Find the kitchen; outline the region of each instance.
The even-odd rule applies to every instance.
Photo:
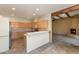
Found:
[[[35,39],[35,41],[38,39],[38,42],[40,42],[39,44],[36,44],[33,47],[37,45],[41,46],[41,44],[43,45],[49,42],[48,38],[49,39],[49,32],[47,31],[48,30],[48,20],[38,20],[36,21],[36,20],[32,21],[31,22],[29,21],[29,22],[18,22],[18,21],[15,21],[13,20],[10,22],[10,26],[11,26],[12,30],[11,30],[11,35],[13,36],[11,37],[14,46],[14,44],[17,44],[15,47],[12,47],[12,48],[15,48],[14,52],[16,52],[18,50],[19,51],[19,49],[23,49],[21,48],[21,45],[18,44],[18,43],[14,43],[18,41],[23,44],[24,43],[24,45],[22,45],[22,46],[24,46],[24,48],[27,48],[28,49],[28,47],[29,45],[33,45],[35,42],[34,42],[34,39]],[[39,36],[42,37],[42,40],[44,40],[43,42],[43,44],[41,43],[42,41],[40,41],[40,38],[38,38]],[[30,39],[28,38],[30,35],[31,37],[34,36],[35,33],[37,34],[35,35],[36,37],[35,38],[34,37]],[[46,37],[45,40],[43,39],[43,37]],[[33,41],[34,43],[30,43],[30,42]],[[37,48],[38,46],[34,48],[33,49]],[[19,46],[19,48],[16,48],[17,47]],[[29,42],[29,40],[32,40]],[[39,35],[42,35],[42,36]],[[45,25],[43,26],[43,25]],[[46,33],[48,33],[46,34]],[[29,34],[31,34],[29,35]],[[45,35],[47,35],[45,36]],[[33,35],[32,34],[33,34]],[[32,35],[32,36],[31,36]],[[21,41],[21,42],[20,41]],[[29,42],[29,43],[28,43]],[[30,43],[30,44],[29,44]],[[32,49],[32,48],[31,49]],[[26,50],[27,51],[27,50]],[[29,51],[29,50],[28,51]]]
[[[77,26],[77,21],[79,18],[74,16],[76,18],[72,18],[74,17],[69,15],[71,14],[65,13],[64,16],[59,16],[59,14],[61,14],[62,9],[65,8],[66,8],[67,11],[70,11],[67,7],[69,7],[69,8],[73,6],[77,6],[73,4],[48,4],[44,5],[40,4],[42,5],[36,4],[38,5],[33,4],[32,6],[32,4],[26,5],[28,4],[20,5],[22,4],[16,5],[18,4],[13,4],[11,5],[0,5],[1,10],[0,14],[1,12],[0,20],[1,18],[0,28],[1,26],[1,39],[5,39],[0,41],[1,43],[0,48],[1,46],[0,52],[6,54],[4,53],[8,54],[8,53],[12,54],[16,54],[16,53],[20,54],[29,53],[34,50],[37,49],[39,50],[36,50],[40,53],[44,52],[45,53],[52,53],[50,52],[54,53],[56,51],[52,50],[57,46],[53,47],[54,44],[55,46],[55,42],[54,40],[58,39],[57,42],[58,40],[63,41],[60,39],[63,39],[63,37],[62,36],[66,36],[64,39],[66,41],[66,39],[65,38],[67,38],[68,39],[67,42],[70,42],[67,44],[73,43],[78,41],[69,41],[68,35],[69,35],[70,38],[70,33],[72,33],[76,34],[76,30],[72,28]],[[58,11],[55,15],[54,12],[56,11],[58,10]],[[79,11],[73,13],[77,14],[76,13],[78,14]],[[58,44],[57,43],[58,47],[60,47],[62,46],[58,46],[60,45]],[[54,35],[56,34],[56,39]],[[73,37],[72,35],[71,38]],[[42,47],[44,48],[39,48]],[[60,49],[63,50],[65,49]],[[59,50],[58,53],[60,52]],[[60,36],[59,36],[60,34],[61,36]],[[62,37],[62,38],[59,38],[61,37]],[[74,9],[71,9],[72,10]],[[57,36],[58,34],[58,37]],[[65,45],[64,46],[65,48]],[[74,49],[74,46],[73,47]]]

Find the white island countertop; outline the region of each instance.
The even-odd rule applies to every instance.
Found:
[[[32,32],[28,32],[25,34],[23,35],[33,35],[43,33],[48,32],[50,31],[36,31]]]

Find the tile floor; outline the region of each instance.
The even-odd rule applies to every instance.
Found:
[[[30,54],[39,54],[37,53],[42,54],[79,54],[79,47],[77,46],[70,45],[68,44],[60,43],[56,42],[58,43],[52,43],[39,48],[35,50],[30,52]]]
[[[72,45],[59,42],[57,42],[49,43],[34,50],[28,53],[26,53],[25,48],[25,40],[23,39],[16,39],[18,40],[13,40],[13,45],[11,49],[11,50],[8,51],[3,53],[4,54],[79,54],[79,46],[74,46]]]

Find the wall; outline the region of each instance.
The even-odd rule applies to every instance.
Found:
[[[58,34],[65,34],[63,35],[68,34],[70,34],[70,29],[72,28],[76,28],[77,32],[77,36],[79,33],[79,16],[78,15],[74,16],[70,18],[61,19],[54,21],[52,21],[52,23],[53,29],[52,27],[53,33]]]

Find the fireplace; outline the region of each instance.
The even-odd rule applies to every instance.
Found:
[[[72,28],[70,30],[71,35],[72,34],[76,34],[76,29]]]

